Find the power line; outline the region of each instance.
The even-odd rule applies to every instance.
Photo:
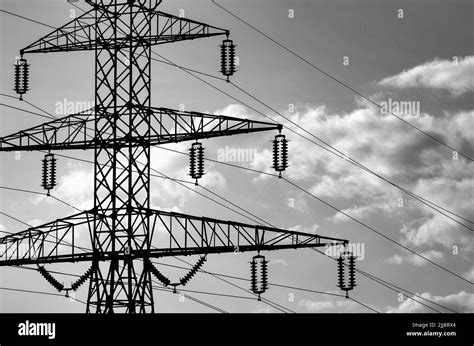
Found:
[[[59,296],[64,298],[65,296],[61,294],[57,293],[46,292],[33,290],[20,289],[16,288],[6,287],[2,286],[1,285],[0,290],[5,290],[18,292],[34,294],[48,295],[51,296]],[[85,305],[86,303],[81,300],[74,298],[74,300],[79,302]]]
[[[275,40],[243,19],[216,2],[215,0],[211,0],[212,4],[213,3],[240,21],[277,45],[286,51],[312,67],[331,79],[372,104],[381,109],[382,106],[356,90],[352,87],[338,79],[321,68],[312,63],[308,60],[291,50],[284,45]],[[389,112],[390,114],[398,119],[407,125],[413,128],[431,139],[439,144],[456,152],[470,161],[474,161],[472,158],[447,144],[436,137],[430,134],[409,122],[398,116],[392,112]]]

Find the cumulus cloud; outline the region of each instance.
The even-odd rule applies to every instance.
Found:
[[[458,96],[464,93],[474,91],[474,56],[468,56],[459,59],[457,63],[452,60],[445,60],[437,58],[431,61],[428,61],[420,65],[404,70],[400,73],[383,79],[377,83],[382,86],[389,86],[398,88],[423,87],[448,91],[454,96]]]
[[[445,306],[455,311],[462,313],[470,313],[474,312],[474,293],[470,293],[463,291],[461,292],[445,296],[435,296],[428,292],[425,292],[419,295],[424,298]],[[407,299],[398,306],[394,307],[389,306],[386,308],[386,312],[391,313],[427,313],[434,312],[418,302],[411,299]]]

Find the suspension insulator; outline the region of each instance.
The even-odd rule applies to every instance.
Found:
[[[344,251],[337,260],[338,266],[338,287],[342,290],[346,292],[346,298],[349,298],[348,292],[353,289],[356,285],[355,268],[355,264],[356,256],[353,256],[352,252],[348,251]]]
[[[148,260],[146,262],[149,267],[151,273],[165,286],[166,286],[170,285],[171,281],[165,276]]]
[[[20,95],[20,100],[22,100],[22,95],[26,93],[27,90],[29,90],[29,66],[30,66],[24,58],[19,58],[21,59],[16,60],[14,67],[14,91]]]
[[[64,285],[58,282],[44,267],[40,266],[39,265],[37,269],[43,277],[55,288],[60,292],[61,291],[64,289]]]
[[[44,159],[42,161],[43,166],[42,167],[42,182],[41,186],[46,190],[47,190],[47,194],[49,197],[49,194],[50,190],[54,188],[55,185],[56,187],[56,161],[57,161],[54,156],[54,154],[46,154]]]
[[[268,288],[268,261],[266,261],[264,256],[260,255],[255,255],[250,263],[251,275],[251,289],[253,293],[258,294],[258,299],[260,302],[261,298],[260,295],[265,292]]]
[[[229,81],[229,77],[236,72],[235,65],[235,47],[236,47],[233,43],[233,41],[229,39],[225,39],[220,46],[221,64],[221,68],[220,72],[227,77],[227,81]]]
[[[286,136],[278,133],[273,141],[273,164],[272,168],[279,173],[279,177],[282,178],[281,172],[285,170],[288,166],[288,140],[284,137]]]
[[[71,284],[71,288],[74,292],[75,291],[91,276],[94,269],[94,265],[92,265],[78,280]]]
[[[180,279],[180,284],[184,286],[184,284],[185,286],[188,282],[197,272],[203,265],[206,260],[206,257],[204,256],[202,257],[200,257],[196,264],[192,267],[192,268],[184,277]]]
[[[190,154],[189,158],[190,162],[190,171],[189,175],[196,180],[196,185],[198,185],[197,180],[204,175],[204,149],[200,142],[194,142],[189,150]]]

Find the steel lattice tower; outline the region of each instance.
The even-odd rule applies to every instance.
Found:
[[[95,108],[0,138],[0,151],[63,150],[87,149],[94,150],[94,208],[89,210],[8,236],[0,238],[0,266],[90,261],[87,312],[108,313],[119,311],[130,313],[154,312],[154,305],[151,274],[153,268],[150,259],[158,257],[221,253],[240,251],[257,251],[345,244],[345,240],[304,233],[150,209],[150,147],[154,145],[269,130],[281,130],[281,125],[230,117],[152,107],[151,102],[151,48],[155,45],[220,35],[229,35],[228,31],[202,23],[160,12],[157,8],[161,0],[91,0],[87,2],[92,8],[79,17],[43,37],[21,50],[20,54],[81,51],[95,51]],[[75,242],[81,227],[89,232],[87,248]],[[158,229],[166,234],[165,240],[157,236]]]

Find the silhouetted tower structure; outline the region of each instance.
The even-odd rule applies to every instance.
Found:
[[[42,265],[48,263],[91,261],[90,269],[70,288],[75,289],[89,279],[87,312],[108,313],[119,311],[130,313],[154,312],[154,304],[151,274],[159,278],[161,274],[151,263],[151,259],[168,256],[203,255],[221,253],[271,250],[345,244],[345,240],[305,233],[150,209],[150,146],[270,130],[281,130],[281,125],[224,116],[151,107],[151,48],[156,45],[221,35],[230,36],[228,31],[210,25],[160,12],[157,8],[161,1],[153,0],[86,0],[92,8],[70,22],[39,39],[20,51],[23,64],[27,65],[24,54],[82,51],[93,51],[95,56],[95,107],[87,111],[71,115],[0,138],[0,151],[65,150],[94,150],[94,205],[92,209],[8,236],[0,238],[0,266],[38,264],[42,275],[59,290],[63,286],[55,281]],[[24,95],[29,84],[19,81],[18,92]],[[226,70],[226,76],[231,75],[235,68],[232,62]],[[198,269],[181,279],[185,284]],[[159,281],[171,284],[163,275]],[[196,178],[203,170],[198,166]],[[235,56],[232,43],[230,56]]]

